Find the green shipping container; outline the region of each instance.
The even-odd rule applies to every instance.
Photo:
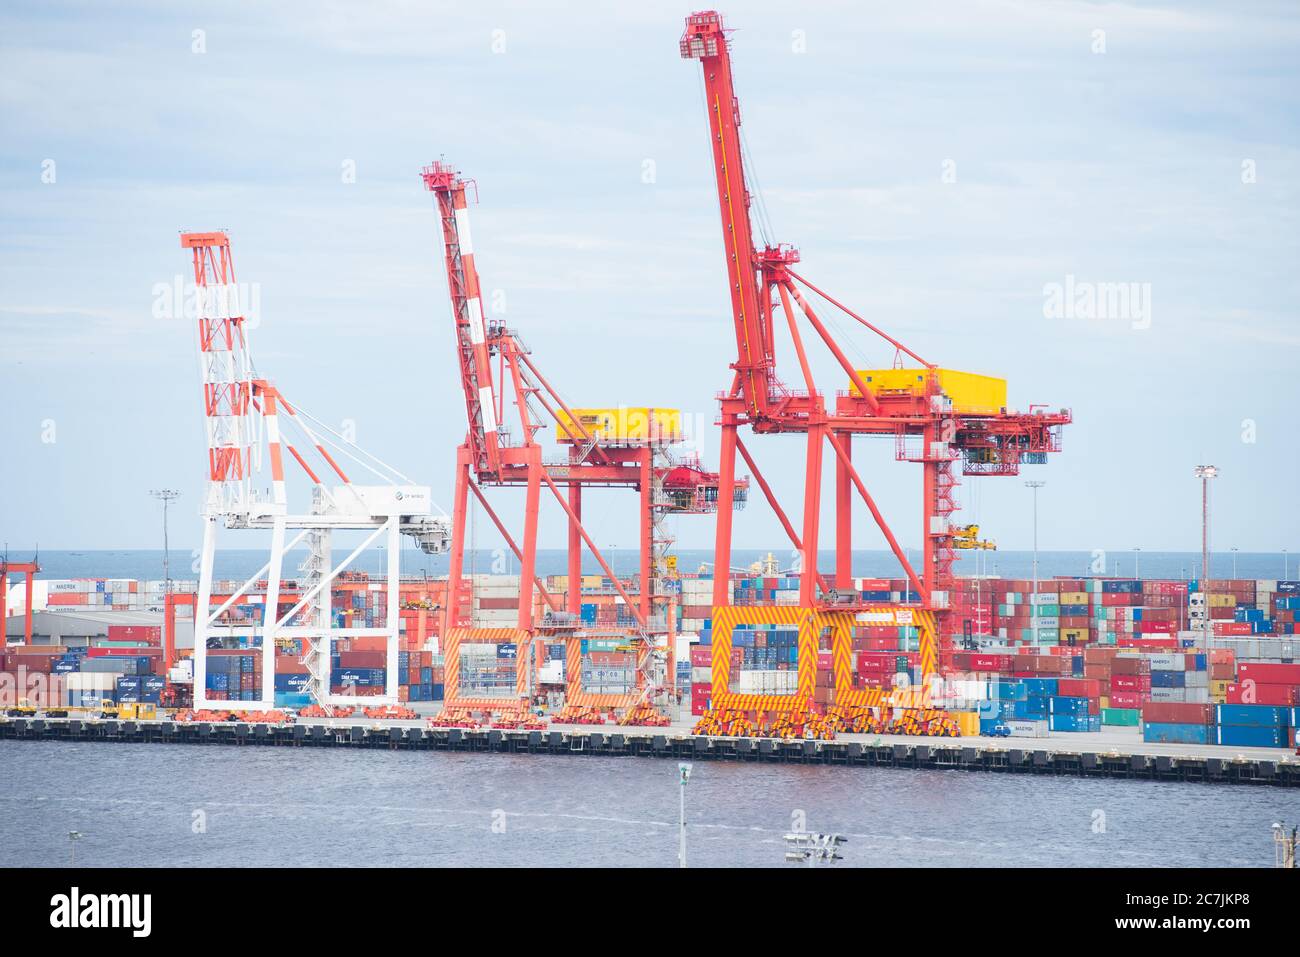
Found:
[[[1141,713],[1140,709],[1103,708],[1101,712],[1101,725],[1106,726],[1125,726],[1138,727]]]

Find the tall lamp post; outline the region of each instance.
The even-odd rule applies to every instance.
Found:
[[[1045,481],[1039,480],[1033,480],[1023,483],[1033,491],[1033,562],[1032,566],[1033,580],[1033,590],[1031,596],[1031,615],[1032,639],[1035,644],[1039,642],[1038,608],[1039,573],[1038,560],[1037,519],[1038,514],[1037,507],[1038,490],[1045,485]]]
[[[169,489],[162,489],[160,490],[151,490],[149,494],[163,503],[164,556],[163,560],[164,582],[165,589],[164,600],[171,594],[172,586],[169,569],[168,509],[169,503],[179,497],[180,492]]]
[[[1238,548],[1234,546],[1231,548],[1232,558],[1233,578],[1236,579],[1238,571],[1237,568],[1237,558]]]
[[[1209,660],[1211,625],[1209,599],[1209,494],[1210,480],[1218,476],[1218,467],[1211,465],[1198,465],[1193,472],[1202,480],[1202,547],[1201,590],[1204,597],[1204,610],[1203,629],[1204,651]]]
[[[685,800],[686,786],[693,768],[691,763],[682,762],[678,764],[680,784],[679,829],[679,868],[686,868],[686,839]]]
[[[1140,579],[1140,569],[1139,562],[1141,547],[1133,547],[1134,557],[1134,579]]]

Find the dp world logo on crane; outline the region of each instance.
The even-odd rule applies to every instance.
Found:
[[[185,319],[192,320],[202,315],[211,317],[232,318],[242,317],[246,329],[256,328],[260,325],[261,282],[239,282],[228,284],[199,286],[177,273],[170,282],[155,283],[151,290],[152,301],[151,312],[153,318],[163,320]]]

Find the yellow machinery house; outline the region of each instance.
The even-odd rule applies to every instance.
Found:
[[[949,369],[876,369],[872,370],[858,370],[859,375],[867,386],[877,397],[903,394],[924,395],[926,391],[926,376],[931,375],[937,376],[941,390],[951,400],[955,413],[997,413],[1007,408],[1007,384],[1005,379]],[[858,395],[857,386],[850,384],[851,395]]]
[[[581,439],[582,431],[607,443],[633,445],[677,443],[682,440],[681,413],[678,409],[642,407],[619,407],[615,408],[574,408],[572,418],[561,409],[557,410],[556,440],[560,442],[571,442]],[[575,419],[581,428],[574,424]]]

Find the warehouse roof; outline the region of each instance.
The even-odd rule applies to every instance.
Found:
[[[100,609],[96,610],[57,611],[45,610],[33,612],[33,644],[59,644],[69,638],[87,639],[106,636],[108,625],[159,626],[164,625],[164,615],[160,612],[136,611],[116,611]],[[191,619],[177,618],[177,647],[193,647],[193,628]],[[6,619],[5,633],[9,641],[21,641],[24,635],[24,620],[22,615],[13,615]]]

